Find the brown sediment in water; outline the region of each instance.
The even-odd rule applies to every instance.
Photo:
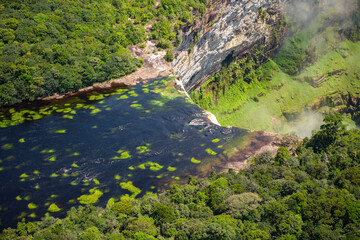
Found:
[[[180,178],[179,180],[176,180],[166,177],[158,182],[158,190],[163,191],[167,190],[171,184],[186,184],[188,180],[188,176],[191,175],[197,178],[203,178],[208,176],[213,171],[218,173],[225,172],[231,169],[238,171],[246,169],[249,165],[249,159],[268,150],[274,157],[279,147],[284,147],[288,148],[291,154],[295,155],[295,150],[299,143],[302,139],[298,137],[261,131],[250,131],[233,148],[233,150],[227,156],[221,155],[210,157],[209,161],[203,160],[200,165],[189,164],[189,166],[184,168],[182,172],[178,173]]]
[[[274,133],[267,132],[261,131],[252,131],[248,139],[248,143],[243,147],[236,149],[235,153],[227,160],[224,166],[221,166],[222,171],[226,170],[231,169],[238,171],[242,170],[248,167],[248,160],[258,154],[268,151],[274,156],[276,154],[278,147],[285,147],[289,149],[290,153],[294,154],[294,152],[298,144],[301,139],[295,136],[282,135]]]

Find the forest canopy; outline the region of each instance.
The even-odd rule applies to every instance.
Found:
[[[159,42],[158,47],[166,49],[181,42],[180,28],[193,23],[195,17],[204,13],[206,1],[190,0],[175,1],[171,0],[162,1],[156,9],[154,0],[66,0],[7,0],[0,3],[0,106],[11,105],[26,100],[31,100],[56,93],[65,93],[89,86],[96,82],[102,82],[112,79],[122,77],[133,72],[143,64],[142,60],[133,58],[126,48],[131,45],[136,45],[147,40],[145,25],[153,20],[150,37]]]

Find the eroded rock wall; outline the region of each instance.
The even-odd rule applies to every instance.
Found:
[[[207,15],[202,26],[195,30],[194,28],[183,34],[183,41],[177,50],[177,56],[174,62],[174,71],[175,75],[179,76],[186,90],[192,90],[202,85],[211,76],[220,70],[222,62],[229,56],[237,57],[247,52],[253,46],[257,44],[262,44],[266,45],[271,44],[271,36],[274,28],[282,18],[285,0],[233,0],[231,1],[216,1],[208,8]]]

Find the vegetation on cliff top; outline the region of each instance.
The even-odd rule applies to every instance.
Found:
[[[250,167],[238,173],[231,170],[226,173],[217,174],[213,172],[208,178],[196,180],[190,176],[187,186],[174,185],[164,194],[149,193],[138,200],[126,195],[117,202],[110,200],[106,208],[95,207],[91,205],[72,208],[64,219],[59,219],[49,216],[38,222],[20,222],[16,229],[7,229],[0,235],[0,239],[244,239],[248,240],[255,239],[356,239],[360,238],[360,164],[360,130],[346,131],[338,114],[325,117],[325,123],[311,139],[307,139],[298,147],[293,157],[286,148],[279,148],[275,158],[266,152],[253,158]]]
[[[180,29],[192,24],[195,18],[200,17],[204,11],[206,1],[192,0],[183,0],[179,1],[169,0],[162,0],[157,8],[154,0],[141,0],[137,1],[123,0],[85,1],[73,0],[65,1],[59,0],[13,1],[8,0],[0,2],[0,106],[11,105],[26,100],[32,100],[57,93],[63,93],[72,91],[91,85],[96,82],[102,82],[112,79],[122,77],[133,72],[142,65],[142,60],[132,57],[126,47],[146,41],[145,24],[155,18],[152,24],[150,38],[158,40],[158,48],[169,48],[181,42]],[[168,61],[172,58],[168,53]]]

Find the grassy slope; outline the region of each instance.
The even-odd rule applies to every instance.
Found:
[[[360,43],[354,43],[347,41],[340,44],[348,49],[349,57],[345,58],[335,50],[324,56],[316,63],[308,68],[300,75],[300,79],[295,79],[279,70],[274,73],[271,82],[261,82],[253,85],[247,90],[248,100],[236,111],[232,113],[224,113],[222,106],[233,103],[232,99],[226,99],[226,94],[222,99],[218,99],[219,107],[215,107],[210,110],[218,117],[221,124],[237,126],[251,129],[262,130],[281,131],[287,129],[278,129],[283,125],[279,123],[286,120],[284,113],[290,114],[298,112],[305,107],[310,106],[323,96],[332,96],[349,92],[355,95],[359,95],[360,81],[354,81],[356,75],[360,73],[360,69],[356,65],[360,52]],[[314,87],[309,83],[304,80],[306,76],[316,77],[320,79],[325,76],[326,81],[318,87]],[[344,73],[340,75],[326,76],[329,73],[336,71],[341,69]],[[258,98],[258,102],[250,99],[255,97]],[[262,93],[266,94],[261,97],[257,97]],[[237,95],[233,95],[235,99]]]
[[[203,96],[208,100],[205,104],[197,99],[198,95],[194,93],[195,101],[215,114],[222,125],[229,125],[256,130],[263,130],[281,132],[288,132],[289,125],[285,116],[292,116],[306,107],[310,107],[322,97],[329,96],[330,98],[349,93],[353,96],[360,96],[360,85],[359,78],[360,70],[358,66],[360,55],[360,42],[351,42],[338,32],[339,24],[328,24],[328,27],[324,28],[325,20],[334,12],[326,12],[327,15],[321,14],[308,25],[299,31],[292,37],[287,39],[272,60],[261,66],[264,75],[270,75],[269,81],[263,80],[253,80],[249,85],[238,87],[244,83],[234,84],[225,89],[225,94],[217,95],[216,103],[208,103],[213,101],[212,92],[203,88]],[[288,70],[292,68],[287,62],[291,58],[296,58],[302,67],[300,73],[295,76],[291,76],[280,69]],[[320,111],[329,110],[321,107]],[[310,64],[308,58],[311,54]]]

